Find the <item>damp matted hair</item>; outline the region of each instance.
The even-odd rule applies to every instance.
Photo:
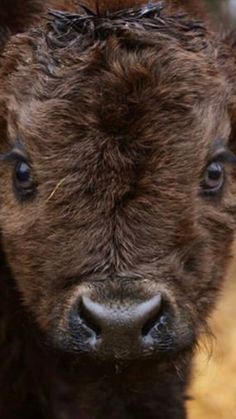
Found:
[[[206,30],[201,21],[192,19],[185,13],[175,13],[174,15],[164,14],[165,8],[163,2],[159,2],[141,6],[117,11],[106,11],[101,13],[98,8],[94,12],[81,4],[81,14],[77,13],[71,13],[56,11],[51,11],[48,26],[49,31],[48,35],[51,46],[56,47],[63,47],[76,38],[81,35],[85,35],[94,41],[98,40],[102,41],[113,35],[119,36],[130,31],[152,32],[156,31],[164,33],[175,33],[178,28],[178,37],[189,35],[193,34],[194,37],[198,37],[205,38]]]

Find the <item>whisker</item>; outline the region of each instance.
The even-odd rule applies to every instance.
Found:
[[[64,182],[66,178],[67,177],[63,178],[58,182],[58,183],[49,196],[46,201],[47,204],[53,197]]]

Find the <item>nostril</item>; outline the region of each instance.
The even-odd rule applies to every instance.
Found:
[[[79,304],[78,311],[78,313],[80,318],[83,324],[95,333],[98,339],[101,335],[101,328],[96,320],[88,309],[84,303],[83,299],[82,298]]]
[[[161,299],[159,303],[152,312],[149,319],[145,322],[142,328],[142,336],[144,337],[148,335],[151,331],[153,328],[157,327],[159,328],[160,323],[161,325],[161,318],[163,314],[163,303]]]

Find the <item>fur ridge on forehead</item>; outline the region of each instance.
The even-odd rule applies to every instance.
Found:
[[[206,47],[205,36],[207,31],[204,25],[200,21],[191,19],[186,13],[179,13],[171,14],[168,8],[164,6],[163,2],[155,2],[155,3],[114,11],[106,10],[101,13],[99,8],[95,11],[85,6],[81,5],[81,13],[73,13],[54,11],[50,12],[50,19],[48,25],[48,40],[52,47],[64,47],[69,43],[79,36],[83,35],[88,37],[94,41],[104,41],[113,35],[118,37],[126,34],[131,31],[134,33],[147,34],[149,38],[151,33],[158,32],[168,35],[185,43],[194,39],[198,41],[194,43],[195,47],[191,45],[190,49],[198,51]]]

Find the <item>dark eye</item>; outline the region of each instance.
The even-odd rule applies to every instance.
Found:
[[[205,172],[203,181],[202,186],[204,193],[209,194],[215,194],[221,190],[224,184],[225,176],[225,172],[223,163],[219,162],[212,162],[207,168]]]
[[[21,161],[16,164],[15,168],[14,185],[17,192],[23,198],[32,195],[35,190],[35,185],[32,174],[32,170],[30,166],[27,162]]]

